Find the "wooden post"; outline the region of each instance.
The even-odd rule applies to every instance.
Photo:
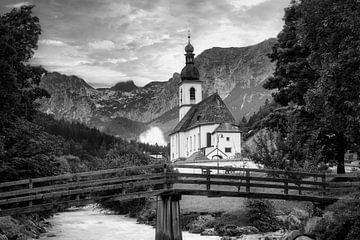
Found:
[[[163,185],[163,189],[168,189],[168,185],[167,172],[167,167],[165,163],[163,168],[165,183]]]
[[[180,221],[180,203],[181,195],[177,195],[168,195],[157,197],[157,222],[155,236],[155,240],[182,240],[182,235]]]
[[[207,182],[206,186],[206,190],[210,191],[211,186],[210,181],[210,168],[208,168],[206,169],[207,179],[206,177]]]
[[[286,171],[285,176],[284,180],[285,178],[284,183],[284,194],[287,195],[288,195],[288,174]]]
[[[327,174],[323,173],[322,178],[322,188],[323,192],[322,190],[322,195],[325,195],[326,191],[326,175]]]
[[[249,169],[246,169],[246,193],[250,193],[250,173]]]
[[[33,188],[33,184],[32,179],[29,179],[29,184],[28,185],[29,189],[32,189]],[[33,203],[34,202],[30,200],[28,203],[28,206],[31,207],[32,207]]]
[[[76,199],[74,200],[79,201],[80,199],[80,195],[78,194],[76,194]],[[75,181],[78,182],[79,182],[79,176],[77,175],[74,177],[76,178]]]

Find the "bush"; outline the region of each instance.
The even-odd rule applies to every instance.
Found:
[[[279,230],[281,227],[281,223],[275,218],[274,209],[274,208],[270,201],[266,200],[247,200],[246,203],[247,212],[246,215],[248,219],[250,225],[255,227],[261,231],[262,232],[270,232]]]
[[[182,219],[180,219],[181,225],[181,229],[185,231],[188,231],[190,228],[191,223],[197,219],[200,215],[199,213],[191,213],[187,214],[181,214],[180,218]]]
[[[217,231],[223,231],[220,229],[224,227],[227,225],[235,225],[240,227],[242,226],[246,226],[248,222],[244,211],[235,211],[237,212],[233,212],[225,213],[218,218],[214,220],[209,222],[206,227],[209,228],[213,228]]]
[[[332,217],[324,217],[316,227],[314,232],[319,240],[360,240],[360,200],[356,200],[340,200],[327,208],[327,212],[330,212],[334,214],[328,214]]]

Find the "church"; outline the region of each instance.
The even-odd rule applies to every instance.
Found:
[[[185,160],[210,159],[218,159],[235,158],[241,155],[241,134],[239,129],[233,116],[225,104],[217,93],[215,93],[202,100],[202,83],[198,69],[194,66],[194,48],[190,42],[190,36],[188,36],[188,43],[185,49],[185,60],[186,64],[181,73],[181,81],[179,84],[179,122],[169,135],[170,143],[170,161]]]

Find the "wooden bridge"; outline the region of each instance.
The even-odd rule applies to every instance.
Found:
[[[343,175],[330,175],[314,173],[259,169],[189,165],[177,165],[171,166],[163,164],[153,165],[68,174],[0,183],[0,215],[10,215],[24,213],[37,212],[72,206],[82,205],[102,201],[118,201],[157,196],[157,221],[156,240],[182,239],[179,219],[180,207],[179,203],[182,195],[199,195],[211,197],[233,197],[279,199],[316,202],[322,204],[330,204],[338,200],[339,192],[349,191],[360,186],[360,175],[355,173]],[[332,180],[339,178],[351,178],[352,182],[333,182]]]

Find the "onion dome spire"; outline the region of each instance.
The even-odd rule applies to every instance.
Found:
[[[185,80],[195,80],[199,81],[199,73],[198,69],[194,66],[194,58],[195,54],[193,54],[194,48],[191,44],[190,41],[190,30],[188,33],[188,43],[185,48],[185,58],[186,66],[182,69],[181,73],[181,77],[182,81]]]
[[[188,53],[192,53],[194,51],[194,47],[191,45],[190,40],[191,36],[190,38],[190,29],[188,32],[188,43],[185,48],[185,52]]]

